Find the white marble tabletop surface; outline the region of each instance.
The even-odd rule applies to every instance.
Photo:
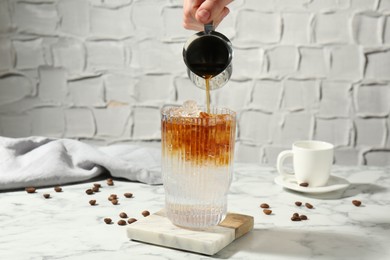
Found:
[[[212,257],[131,241],[126,237],[126,226],[117,225],[120,212],[126,212],[129,217],[142,218],[141,212],[147,210],[153,213],[164,207],[164,193],[163,186],[153,186],[114,179],[114,186],[107,186],[105,179],[96,180],[79,184],[62,186],[64,192],[56,193],[52,187],[40,188],[33,194],[28,194],[24,191],[0,192],[0,259],[165,259],[204,259],[211,258],[236,259],[390,259],[390,167],[333,167],[333,175],[347,179],[351,184],[348,189],[327,194],[308,194],[295,192],[285,189],[273,181],[277,174],[275,168],[256,165],[240,164],[235,166],[235,174],[229,196],[229,211],[254,216],[255,224],[253,231],[229,245]],[[91,187],[93,183],[101,183],[102,187],[98,193],[87,195],[84,191]],[[290,219],[294,212],[307,215],[309,219],[305,221],[295,222]],[[272,215],[265,215],[259,205],[268,202],[272,211]],[[118,194],[119,204],[114,206],[107,198],[111,194]],[[315,208],[297,207],[295,201],[312,204]],[[111,217],[115,224],[108,225],[102,220],[106,217]],[[134,198],[126,198],[122,195],[126,192],[134,193]],[[362,204],[359,208],[352,204],[352,200],[360,200]],[[89,205],[90,199],[96,199],[97,205],[93,206]],[[44,199],[43,193],[51,193],[51,199]]]

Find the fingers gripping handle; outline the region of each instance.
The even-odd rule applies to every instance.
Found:
[[[288,177],[292,175],[294,173],[292,172],[288,172],[284,170],[283,165],[286,158],[294,156],[293,155],[293,151],[291,150],[285,150],[287,151],[283,151],[278,155],[277,162],[277,170],[281,176]]]
[[[212,21],[209,23],[204,25],[204,30],[206,34],[210,34],[210,32],[214,31],[213,21]]]

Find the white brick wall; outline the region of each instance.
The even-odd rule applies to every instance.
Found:
[[[60,16],[57,12],[56,7],[53,3],[48,3],[48,1],[44,1],[40,4],[36,4],[32,2],[7,1],[12,4],[13,10],[12,15],[14,24],[18,31],[27,33],[31,34],[44,35],[55,35],[56,33],[57,26],[60,20]],[[42,2],[40,1],[36,1],[37,3]]]
[[[91,143],[158,141],[160,137],[159,109],[166,104],[177,104],[192,98],[202,104],[206,101],[204,91],[194,87],[187,77],[182,57],[182,47],[187,37],[195,33],[182,29],[182,0],[117,0],[113,1],[93,0],[1,0],[0,5],[0,135],[14,137],[34,135],[75,138]],[[237,161],[275,164],[277,153],[290,147],[293,141],[299,139],[320,139],[336,144],[335,163],[346,165],[390,165],[390,0],[236,0],[231,6],[231,13],[217,29],[231,39],[235,51],[232,80],[225,87],[212,93],[212,104],[231,107],[238,112]]]

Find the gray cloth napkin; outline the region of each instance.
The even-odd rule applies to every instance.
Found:
[[[137,181],[149,184],[161,184],[161,160],[160,149],[133,145],[120,144],[101,147],[95,147],[76,140],[66,139],[55,139],[43,137],[13,138],[0,137],[0,190],[4,190],[21,188],[29,186],[47,186],[71,183],[88,180],[101,174],[107,170],[114,177],[119,177],[127,179],[131,181]]]

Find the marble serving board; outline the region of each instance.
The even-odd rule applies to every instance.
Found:
[[[228,245],[236,239],[244,235],[253,229],[254,224],[254,220],[252,216],[233,213],[228,213],[223,221],[219,225],[199,230],[185,229],[173,225],[165,215],[164,210],[161,210],[130,225],[127,229],[127,234],[130,239],[134,240],[167,247],[194,252],[209,255],[213,255]]]

